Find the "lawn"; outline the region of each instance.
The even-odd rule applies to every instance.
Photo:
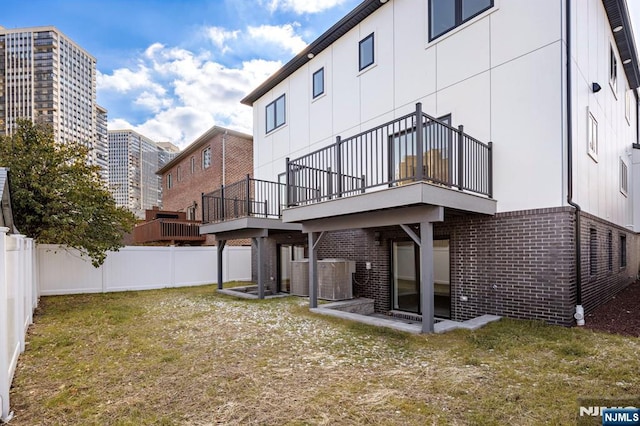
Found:
[[[416,336],[311,314],[306,300],[294,297],[251,302],[217,294],[213,286],[181,289],[43,298],[28,336],[27,350],[21,355],[12,390],[13,425],[62,424],[102,425],[305,424],[501,424],[575,424],[579,397],[625,397],[640,395],[640,339],[584,330],[547,326],[537,322],[502,320],[475,332],[458,331],[440,335]]]

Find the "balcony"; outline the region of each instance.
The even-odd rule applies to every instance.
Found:
[[[196,243],[200,244],[205,242],[206,236],[199,233],[200,222],[194,221],[164,218],[159,218],[137,225],[134,229],[133,235],[135,244],[143,244],[159,242],[170,242],[171,244],[180,243]]]
[[[202,195],[202,208],[203,224],[201,228],[201,233],[216,234],[217,239],[253,238],[260,236],[265,236],[270,232],[300,230],[299,224],[283,224],[281,220],[282,212],[285,205],[286,188],[285,184],[251,178],[248,174],[243,180],[227,185],[223,185],[220,189]]]
[[[439,206],[456,210],[495,215],[496,207],[493,199],[492,162],[493,147],[491,142],[484,143],[465,133],[463,126],[455,128],[422,112],[421,104],[417,104],[414,112],[346,139],[337,136],[334,144],[293,160],[287,159],[286,174],[287,207],[283,212],[283,221],[301,223],[325,218],[423,205]]]

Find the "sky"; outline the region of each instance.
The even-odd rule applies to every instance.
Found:
[[[221,126],[251,134],[253,114],[250,107],[240,104],[240,100],[355,7],[361,0],[31,0],[2,2],[0,26],[15,28],[53,25],[97,59],[97,102],[108,110],[109,130],[132,129],[156,141],[169,141],[183,148],[214,125]]]
[[[251,108],[239,101],[356,6],[362,0],[41,0],[13,1],[5,0],[0,12],[0,25],[9,28],[53,25],[97,59],[97,102],[108,110],[109,130],[132,129],[156,141],[170,141],[183,149],[214,125],[221,126],[251,134],[253,114]],[[640,50],[640,0],[627,0],[634,27],[637,47]]]

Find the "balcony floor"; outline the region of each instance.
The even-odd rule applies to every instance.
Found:
[[[273,219],[250,217],[244,217],[226,221],[204,224],[200,228],[200,234],[214,234],[217,239],[226,240],[266,237],[271,233],[275,233],[291,231],[301,231],[301,225],[294,223],[284,223],[279,219]]]
[[[314,223],[325,223],[334,218],[349,216],[360,216],[364,221],[361,227],[369,227],[365,220],[372,212],[402,210],[397,212],[404,216],[408,208],[415,210],[417,214],[426,207],[443,207],[461,211],[492,215],[496,213],[496,200],[424,182],[417,182],[409,184],[321,202],[288,208],[283,211],[282,220],[286,223],[304,223],[304,229]],[[377,226],[375,223],[369,226]]]

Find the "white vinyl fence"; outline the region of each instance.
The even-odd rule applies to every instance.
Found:
[[[36,262],[36,252],[33,239],[20,235],[7,235],[8,228],[0,227],[0,409],[0,421],[7,422],[11,417],[9,399],[9,392],[19,355],[25,348],[25,337],[27,329],[32,322],[33,312],[37,305],[39,295]]]
[[[76,250],[54,245],[37,245],[41,295],[54,295],[141,290],[201,285],[217,283],[217,247],[210,246],[200,247],[162,247],[128,246],[117,252],[110,252],[102,266],[94,268],[89,259]],[[242,246],[226,246],[223,252],[223,281],[251,281],[251,248]]]
[[[9,392],[15,371],[19,354],[24,351],[26,331],[32,320],[40,295],[54,295],[141,290],[200,285],[217,283],[217,247],[124,247],[118,252],[110,252],[102,266],[94,269],[89,258],[74,249],[53,245],[35,245],[33,239],[18,235],[7,235],[8,228],[0,228],[0,422],[8,422],[11,418]],[[223,281],[251,281],[251,247],[226,246],[223,253]]]

